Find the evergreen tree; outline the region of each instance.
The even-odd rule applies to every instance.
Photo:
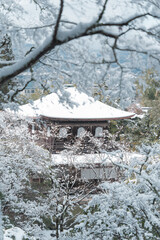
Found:
[[[0,67],[1,69],[4,65],[5,60],[6,61],[10,61],[14,60],[14,57],[12,49],[12,44],[10,36],[7,34],[1,39],[0,40]],[[3,103],[1,102],[6,102],[8,99],[8,95],[7,95],[9,91],[13,88],[14,82],[10,80],[9,82],[5,84],[0,87],[0,102]]]

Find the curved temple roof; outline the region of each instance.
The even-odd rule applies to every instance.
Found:
[[[63,119],[66,120],[78,121],[79,120],[83,121],[87,120],[91,121],[93,119],[97,121],[112,120],[121,119],[125,119],[133,117],[134,113],[129,112],[120,110],[107,105],[99,101],[95,101],[92,97],[90,97],[74,88],[69,88],[65,90],[69,96],[68,103],[61,100],[58,94],[52,93],[46,96],[41,99],[34,101],[33,104],[27,104],[20,107],[18,111],[20,115],[31,117],[38,117],[43,116],[49,118],[61,120]]]

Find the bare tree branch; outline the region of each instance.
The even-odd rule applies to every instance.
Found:
[[[29,83],[34,81],[34,80],[32,77],[24,86],[24,87],[20,89],[16,89],[16,90],[12,96],[11,97],[11,101],[14,101],[14,97],[20,92],[24,91],[29,84]]]
[[[59,12],[55,26],[54,31],[53,38],[53,42],[56,40],[57,34],[59,28],[60,20],[61,19],[63,10],[64,4],[63,0],[60,0],[60,7]]]
[[[106,6],[108,2],[108,0],[105,0],[102,10],[99,15],[98,20],[97,18],[97,23],[99,23],[103,16],[106,8]]]
[[[156,19],[160,20],[160,18],[158,16],[150,14],[151,13],[143,13],[145,14],[135,15],[127,19],[117,22],[99,23],[98,26],[126,26],[130,24],[132,22],[138,19],[148,16],[152,17]]]

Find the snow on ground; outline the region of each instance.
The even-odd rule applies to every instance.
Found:
[[[5,230],[4,236],[3,240],[22,240],[24,239],[35,240],[38,238],[34,237],[27,237],[26,233],[21,229],[17,227],[15,227]],[[53,240],[53,237],[51,237],[51,233],[53,233],[53,231],[49,230],[42,230],[40,234],[40,238],[37,239],[46,240]]]
[[[4,240],[14,240],[12,239],[18,240],[22,240],[26,237],[27,239],[27,237],[24,231],[21,229],[17,227],[15,227],[5,230],[4,236]],[[34,238],[33,238],[29,240],[34,240]]]

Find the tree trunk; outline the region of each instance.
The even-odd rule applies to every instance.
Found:
[[[2,214],[1,203],[1,199],[0,201],[0,240],[3,240],[3,233],[2,220]]]
[[[58,232],[59,224],[59,218],[56,218],[56,239],[59,239],[59,230]]]
[[[62,213],[60,220],[60,232],[63,232],[63,228],[64,218]]]

